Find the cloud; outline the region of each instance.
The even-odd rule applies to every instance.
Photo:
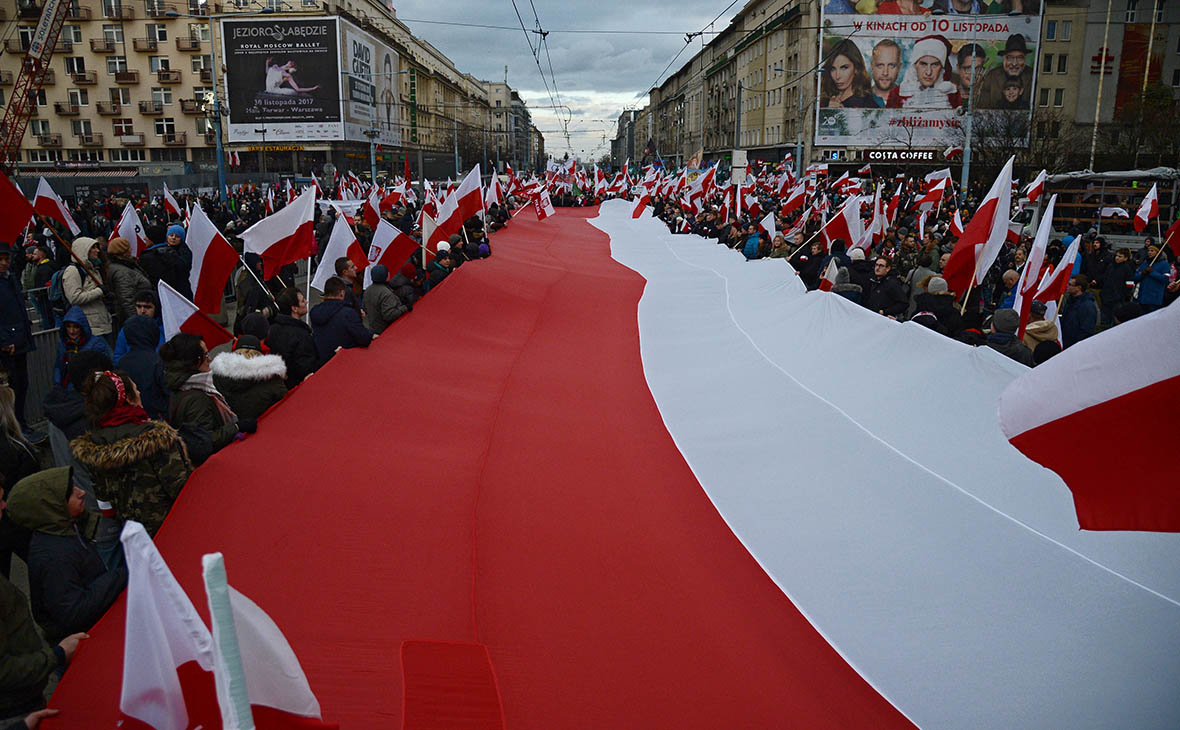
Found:
[[[648,88],[685,43],[683,33],[702,29],[724,6],[716,0],[691,0],[637,3],[632,0],[598,0],[588,3],[534,1],[543,29],[550,31],[537,55],[549,89],[548,93],[511,3],[422,0],[410,0],[397,3],[397,15],[414,33],[446,54],[460,70],[485,80],[504,80],[504,66],[508,66],[508,83],[526,98],[536,126],[545,134],[547,152],[559,157],[566,152],[597,157],[609,151],[609,140],[614,136],[617,118],[624,108],[643,107]],[[562,32],[599,29],[670,30],[679,34],[651,35]],[[512,31],[421,23],[416,19],[514,27]],[[516,4],[527,28],[536,28],[531,5],[520,0]],[[557,84],[553,98],[571,110],[552,110],[553,79]],[[700,47],[699,39],[676,62],[681,63]],[[734,11],[718,20],[715,29],[722,30]],[[539,35],[528,33],[528,42],[536,49]],[[559,113],[568,118],[569,143]]]

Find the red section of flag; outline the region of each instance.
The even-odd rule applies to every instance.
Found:
[[[282,266],[310,256],[315,250],[313,218],[315,203],[315,188],[309,188],[293,202],[278,212],[258,222],[241,234],[245,251],[258,254],[264,261],[264,278],[269,279],[275,276]]]
[[[838,267],[835,258],[832,258],[829,263],[819,283],[818,289],[821,291],[830,291],[835,284],[838,271]]]
[[[17,186],[4,174],[0,172],[0,209],[4,210],[4,215],[0,217],[0,240],[8,242],[15,241],[34,215],[34,208]]]
[[[199,204],[194,207],[186,241],[192,253],[192,266],[190,272],[190,285],[194,295],[194,303],[201,311],[213,314],[220,312],[226,282],[239,261],[237,253],[209,219]]]
[[[488,650],[484,645],[474,643],[410,640],[402,643],[401,658],[403,685],[403,707],[402,730],[437,730],[442,727],[451,730],[499,730],[505,727],[500,695]]]

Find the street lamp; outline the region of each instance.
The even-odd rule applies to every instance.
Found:
[[[214,97],[215,135],[215,149],[217,160],[218,187],[220,199],[223,205],[228,204],[222,124],[222,113],[217,80],[219,66],[217,62],[217,46],[214,33],[215,27],[213,20],[228,17],[243,17],[272,14],[274,10],[268,7],[254,12],[242,13],[230,13],[203,15],[187,13],[180,13],[170,10],[165,13],[165,17],[176,18],[182,17],[207,21],[210,29],[210,33],[212,93]]]

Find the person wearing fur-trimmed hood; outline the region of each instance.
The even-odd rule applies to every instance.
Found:
[[[219,354],[211,362],[213,383],[239,418],[256,419],[270,407],[281,400],[287,393],[286,379],[287,368],[282,356],[263,354],[261,342],[254,335],[242,335],[235,343],[233,351]]]

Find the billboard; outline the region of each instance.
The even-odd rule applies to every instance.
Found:
[[[933,8],[923,6],[918,0],[887,0],[874,4],[875,13],[859,13],[850,2],[835,0],[825,4],[820,54],[823,60],[817,83],[816,144],[864,147],[943,147],[964,141],[963,123],[969,108],[975,114],[976,135],[989,128],[989,120],[1012,128],[1011,120],[1027,126],[1033,109],[1041,19],[1039,14],[986,14],[991,6],[1008,4],[977,0],[935,0]],[[1026,1],[1022,7],[1032,10],[1040,4]],[[946,14],[931,14],[932,8]]]
[[[376,143],[398,147],[401,141],[398,113],[399,56],[392,48],[378,38],[345,21],[341,21],[341,41],[344,51],[343,77],[344,81],[344,132],[346,140],[369,141],[368,131],[376,129]]]
[[[221,27],[229,109],[228,137],[231,143],[254,141],[264,142],[338,140],[342,138],[342,120],[337,19],[323,17],[282,19],[224,20]]]

